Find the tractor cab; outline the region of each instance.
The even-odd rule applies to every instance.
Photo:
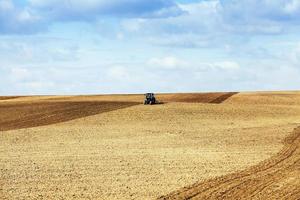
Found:
[[[156,99],[153,93],[146,93],[145,96],[144,104],[146,105],[151,104],[149,105],[156,104]]]

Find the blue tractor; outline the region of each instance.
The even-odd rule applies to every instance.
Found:
[[[157,101],[153,93],[146,93],[145,96],[144,105],[152,105],[157,103]]]

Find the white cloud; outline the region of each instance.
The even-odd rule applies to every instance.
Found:
[[[31,74],[28,69],[24,68],[21,68],[13,67],[11,70],[10,76],[13,81],[23,81],[25,79],[31,78]]]
[[[238,1],[230,0],[220,0],[220,11],[225,19],[229,23],[242,23],[244,22],[252,24],[261,25],[270,23],[280,23],[280,24],[291,21],[295,20],[299,20],[299,10],[300,12],[299,0],[275,0],[277,1],[269,0],[242,0]]]
[[[33,16],[30,12],[30,11],[25,9],[21,11],[20,11],[16,17],[16,19],[20,22],[30,22],[35,21],[39,19],[37,16]]]
[[[287,13],[292,14],[299,12],[300,8],[300,0],[290,0],[292,1],[288,1],[284,8],[284,9]]]
[[[91,20],[103,15],[117,17],[165,17],[177,15],[181,13],[180,9],[177,6],[172,0],[121,0],[123,1],[115,0],[109,0],[111,1],[103,0],[47,0],[30,0],[30,6],[34,9],[41,12],[41,14],[45,13],[51,16],[55,19],[70,20]]]
[[[178,58],[178,57],[171,56],[167,56],[165,57],[157,58],[153,58],[149,60],[148,59],[147,65],[153,68],[171,71],[176,70],[183,70],[193,72],[213,71],[216,70],[227,71],[238,70],[241,68],[239,64],[237,62],[225,60],[226,61],[210,62],[200,62],[202,61],[197,62],[193,62]]]
[[[210,1],[200,1],[193,3],[186,4],[182,3],[178,5],[184,14],[168,18],[162,18],[158,19],[152,18],[140,20],[141,19],[124,19],[121,23],[121,28],[128,37],[140,37],[152,44],[164,46],[189,48],[214,47],[222,45],[226,42],[234,43],[239,38],[248,38],[259,35],[282,35],[289,32],[294,31],[294,24],[300,22],[300,7],[299,0],[280,0],[276,1],[264,0],[242,0],[238,1],[230,0],[212,0]]]
[[[121,27],[126,31],[131,32],[135,32],[140,31],[140,30],[143,25],[143,23],[147,20],[143,19],[135,19],[133,20],[123,20],[121,23]]]
[[[44,90],[44,88],[53,88],[55,85],[56,84],[52,82],[38,81],[30,81],[32,82],[28,82],[24,83],[24,88],[26,88],[30,89],[33,93],[37,92],[37,93]]]
[[[17,7],[12,0],[0,0],[0,34],[4,34],[17,33],[23,34],[37,32],[41,29],[42,24],[40,24],[40,18],[32,12],[30,8],[26,7]]]
[[[126,80],[130,79],[131,76],[130,75],[126,68],[127,67],[121,66],[112,66],[114,67],[110,67],[107,71],[107,75],[109,79],[120,80]]]
[[[285,55],[285,59],[289,59],[290,62],[291,60],[291,64],[292,62],[295,66],[299,66],[300,62],[300,41],[299,43],[295,45],[295,47],[288,52],[287,51],[287,56],[285,53],[284,57]]]
[[[182,14],[181,10],[173,0],[109,0],[111,1],[103,0],[30,0],[26,1],[21,4],[17,1],[11,0],[0,0],[0,34],[8,34],[12,33],[23,34],[29,34],[47,30],[48,27],[57,22],[61,22],[65,23],[71,21],[93,23],[101,18],[163,18],[175,16]]]
[[[216,68],[226,70],[236,70],[240,69],[240,65],[238,63],[231,61],[225,61],[221,62],[217,62],[212,64],[211,65],[212,68]]]
[[[32,91],[39,93],[45,91],[49,93],[82,93],[145,92],[149,90],[164,92],[179,91],[204,91],[254,89],[281,89],[280,87],[292,88],[300,82],[295,77],[299,76],[300,46],[295,44],[299,39],[299,0],[239,0],[220,0],[198,1],[191,3],[176,3],[170,0],[123,0],[84,0],[31,0],[29,4],[20,4],[11,0],[0,0],[0,34],[33,33],[51,27],[50,32],[32,36],[0,36],[0,80],[2,85],[11,85],[12,90],[5,87],[0,88],[2,94],[12,91],[24,94]],[[290,42],[289,46],[275,46],[274,42]]]
[[[2,11],[2,12],[6,10],[7,11],[13,10],[14,8],[14,6],[12,0],[0,0],[0,11]]]
[[[149,66],[156,68],[173,69],[179,68],[183,68],[187,66],[188,64],[189,63],[176,57],[170,56],[166,56],[168,57],[157,58],[153,58],[151,59],[147,62]]]

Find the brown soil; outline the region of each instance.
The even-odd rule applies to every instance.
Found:
[[[211,101],[210,102],[210,103],[214,103],[218,104],[222,103],[228,99],[229,98],[236,94],[239,94],[235,92],[228,92],[230,93],[226,93],[222,95]]]
[[[230,92],[229,92],[227,93],[195,93],[175,94],[161,94],[157,96],[159,100],[160,100],[164,102],[180,102],[199,103],[214,103],[218,104],[223,102],[230,97],[238,93]]]
[[[29,102],[0,104],[0,131],[4,131],[25,128],[35,127],[44,125],[48,125],[71,120],[110,111],[136,105],[136,103],[130,102],[74,102],[70,101],[64,102],[36,102],[27,103]]]
[[[97,101],[130,102],[143,103],[144,99],[144,94],[132,94],[130,95],[94,95],[72,96],[34,96],[20,97],[12,101],[37,101],[35,100],[42,101]],[[217,103],[215,104],[221,103],[237,93],[233,92],[219,92],[217,93],[194,93],[162,94],[156,94],[156,97],[159,102],[167,103],[170,102],[174,102],[197,103]]]
[[[288,106],[293,105],[297,106],[300,105],[300,92],[295,92],[289,91],[291,92],[287,92],[281,91],[283,92],[264,92],[246,93],[242,93],[242,95],[234,95],[227,101],[236,104],[242,104],[261,105],[283,105]]]
[[[0,199],[153,199],[160,197],[170,199],[210,199],[299,199],[299,132],[299,128],[282,143],[295,127],[299,126],[300,112],[300,93],[240,93],[232,96],[228,93],[194,94],[165,94],[157,97],[168,103],[155,106],[142,106],[143,95],[84,96],[76,97],[22,97],[15,99],[0,101],[0,130],[8,130],[0,133]],[[185,101],[193,103],[175,102],[169,101]]]
[[[4,131],[25,128],[35,127],[44,125],[48,125],[71,120],[114,110],[138,104],[138,102],[143,102],[143,95],[101,95],[97,96],[64,96],[60,97],[54,96],[26,96],[20,97],[16,96],[6,97],[0,97],[0,100],[10,100],[17,99],[17,101],[6,101],[6,103],[0,104],[0,131]],[[212,103],[220,103],[237,93],[200,93],[194,94],[191,93],[187,94],[158,94],[157,97],[161,102],[171,102]]]
[[[20,96],[0,97],[0,100],[10,100],[0,105],[0,131],[15,130],[13,129],[27,128],[53,124],[66,121],[110,111],[138,104],[139,102],[143,102],[143,95],[101,95],[97,96],[30,96]],[[189,93],[191,94],[158,94],[157,97],[161,102],[170,102],[211,103],[221,103],[230,97],[238,93],[199,93],[195,94]],[[15,99],[17,101],[10,101]]]
[[[183,188],[168,195],[158,198],[162,199],[237,199],[300,199],[300,127],[295,129],[292,135],[285,139],[285,146],[277,155],[259,164],[244,171],[228,175],[223,176],[202,182]]]
[[[17,96],[0,96],[0,102],[2,100],[6,100],[11,99],[20,98]]]
[[[284,140],[284,148],[277,154],[257,165],[243,171],[211,179],[193,184],[180,189],[158,199],[162,200],[173,199],[179,200],[184,199],[289,199],[293,199],[297,200],[300,199],[300,127],[294,129],[293,133]],[[273,96],[270,94],[260,94],[263,96],[268,97]],[[288,95],[284,93],[282,94],[277,94],[274,96],[284,96]],[[293,95],[289,95],[290,98],[294,96]]]

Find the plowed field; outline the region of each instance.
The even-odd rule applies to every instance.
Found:
[[[130,102],[91,102],[93,101],[85,102],[78,102],[69,101],[65,102],[40,102],[10,103],[4,105],[0,104],[0,131],[12,130],[16,129],[33,127],[52,124],[71,120],[110,111],[119,109],[124,108],[130,106],[136,105],[136,103]]]
[[[300,127],[294,130],[293,134],[286,138],[284,142],[285,146],[278,154],[255,166],[241,172],[235,173],[201,182],[181,189],[159,199],[288,199],[300,199],[300,188],[299,190],[300,182]]]
[[[0,102],[0,199],[176,199],[300,199],[300,168],[299,164],[300,112],[300,92],[266,92],[264,93],[214,93],[192,94],[161,94],[156,97],[165,104],[151,106],[142,105],[144,95],[55,96],[46,96],[2,98]]]

